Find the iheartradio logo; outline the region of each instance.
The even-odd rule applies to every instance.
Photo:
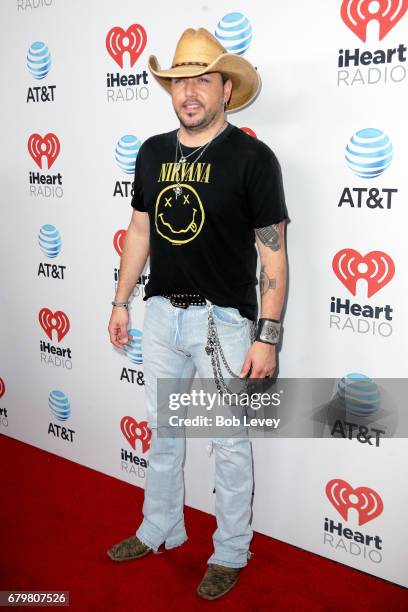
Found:
[[[5,393],[5,384],[2,378],[0,378],[0,399]]]
[[[120,257],[122,255],[124,239],[126,234],[126,230],[122,229],[116,232],[113,239],[113,243],[114,247]]]
[[[370,21],[374,20],[379,23],[379,40],[383,39],[405,14],[408,8],[408,0],[379,0],[375,1],[369,0],[343,0],[341,7],[341,17],[346,26],[363,42],[366,42],[367,32],[367,28]]]
[[[373,520],[383,512],[383,503],[381,498],[375,490],[364,486],[353,489],[350,484],[343,480],[339,479],[333,479],[328,482],[326,486],[326,494],[330,502],[346,522],[348,519],[348,513],[351,508],[357,509],[358,515],[358,525],[361,526]]]
[[[44,156],[47,163],[47,169],[49,170],[60,153],[60,142],[57,136],[53,133],[48,133],[43,137],[37,133],[33,133],[28,140],[28,152],[39,168],[42,169],[42,160]]]
[[[350,292],[352,295],[356,296],[357,281],[360,279],[365,279],[367,283],[367,296],[371,297],[386,285],[393,278],[395,271],[395,266],[393,261],[389,255],[381,251],[372,251],[363,256],[357,251],[348,247],[336,253],[331,264],[337,277]]]
[[[257,134],[250,128],[246,127],[241,127],[240,129],[244,132],[253,137],[253,138],[257,138]]]
[[[147,40],[146,30],[139,24],[133,24],[126,30],[125,30],[118,26],[111,28],[106,37],[106,49],[115,62],[123,69],[123,60],[125,51],[129,54],[130,62],[130,67],[133,67],[145,48]]]
[[[51,341],[52,341],[52,331],[55,330],[57,334],[57,339],[59,343],[68,332],[70,328],[70,323],[68,318],[66,314],[61,311],[56,311],[54,314],[49,308],[42,308],[39,313],[39,321],[41,326]]]
[[[142,447],[142,453],[145,453],[149,450],[152,433],[148,426],[148,424],[146,420],[138,422],[132,417],[126,416],[121,419],[120,427],[123,434],[133,449],[136,450],[136,440],[140,440]]]

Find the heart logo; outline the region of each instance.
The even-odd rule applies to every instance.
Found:
[[[2,378],[0,378],[0,399],[5,393],[5,384]]]
[[[334,257],[332,263],[333,270],[337,277],[350,292],[354,296],[356,295],[357,281],[360,279],[365,279],[367,283],[367,296],[370,297],[376,293],[390,281],[394,275],[395,271],[395,266],[393,261],[389,255],[381,251],[372,251],[363,256],[357,251],[353,249],[347,248],[338,252]]]
[[[56,330],[57,334],[57,339],[59,343],[68,332],[70,328],[70,323],[68,318],[66,314],[61,311],[56,311],[54,314],[49,308],[42,308],[39,313],[39,321],[41,326],[52,342],[52,330]]]
[[[353,489],[350,484],[343,480],[339,479],[333,479],[326,484],[326,494],[330,502],[346,522],[348,519],[348,510],[354,507],[358,513],[358,525],[361,526],[373,520],[382,513],[384,508],[382,500],[378,493],[372,489],[364,486]]]
[[[376,3],[371,0],[343,0],[341,7],[341,16],[344,23],[355,35],[359,37],[362,42],[366,42],[368,23],[372,20],[376,20],[379,24],[379,40],[382,40],[404,15],[408,8],[408,0],[378,0]]]
[[[122,229],[116,232],[113,239],[113,244],[115,249],[119,255],[120,256],[122,255],[124,239],[126,234],[126,230]]]
[[[57,136],[53,133],[47,133],[43,138],[39,133],[34,133],[29,137],[27,147],[28,145],[28,151],[32,158],[41,170],[42,168],[42,160],[45,156],[47,163],[47,169],[49,170],[60,153],[60,142]]]
[[[148,422],[146,421],[137,422],[133,417],[126,416],[121,419],[120,427],[123,434],[133,449],[136,450],[136,441],[139,440],[142,446],[142,453],[149,451],[152,433],[148,426]]]
[[[106,48],[109,54],[120,67],[123,68],[123,59],[125,51],[129,53],[130,61],[130,67],[134,67],[133,66],[142,53],[146,45],[147,37],[145,29],[139,24],[132,24],[126,31],[118,26],[111,28],[106,37]]]
[[[253,138],[257,138],[257,135],[251,128],[247,127],[241,127],[240,129],[244,132],[253,137]]]

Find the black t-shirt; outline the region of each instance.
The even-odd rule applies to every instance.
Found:
[[[137,155],[132,208],[149,213],[150,227],[150,277],[145,289],[145,298],[162,293],[199,293],[216,305],[236,307],[247,318],[255,320],[258,313],[256,293],[256,271],[257,255],[254,229],[274,224],[288,218],[279,163],[275,155],[267,145],[229,123],[226,128],[214,139],[199,159],[193,148],[182,145],[183,155],[192,154],[177,172],[175,161],[177,130],[151,137],[144,142]],[[179,181],[182,191],[178,196],[174,191]]]

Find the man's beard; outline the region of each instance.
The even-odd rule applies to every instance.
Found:
[[[177,116],[181,124],[186,130],[191,130],[198,131],[202,130],[206,128],[213,122],[217,115],[217,111],[206,111],[203,116],[193,119],[193,114],[191,114],[191,118],[192,120],[188,122],[184,119],[182,115],[176,111]],[[190,115],[188,112],[186,116]]]

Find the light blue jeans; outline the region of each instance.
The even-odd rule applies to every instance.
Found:
[[[171,392],[180,392],[180,388],[197,373],[200,379],[213,379],[213,371],[210,358],[205,349],[207,338],[208,319],[207,306],[190,305],[187,309],[174,307],[166,297],[152,296],[146,300],[142,345],[143,354],[147,417],[152,434],[143,508],[143,520],[136,532],[139,539],[155,551],[164,543],[166,550],[178,546],[188,540],[184,522],[184,480],[183,467],[185,456],[185,437],[162,437],[157,435],[157,415],[161,408],[157,400],[157,378],[167,378],[175,382]],[[253,468],[251,444],[246,431],[243,436],[242,429],[239,437],[231,430],[231,437],[210,439],[209,451],[215,450],[215,511],[217,527],[213,535],[214,552],[207,562],[234,568],[244,567],[251,554],[248,549],[254,532],[250,524],[253,486]],[[234,373],[239,374],[251,342],[250,332],[251,322],[232,307],[214,306],[214,316],[222,348],[227,362]],[[229,376],[223,365],[223,376]]]

